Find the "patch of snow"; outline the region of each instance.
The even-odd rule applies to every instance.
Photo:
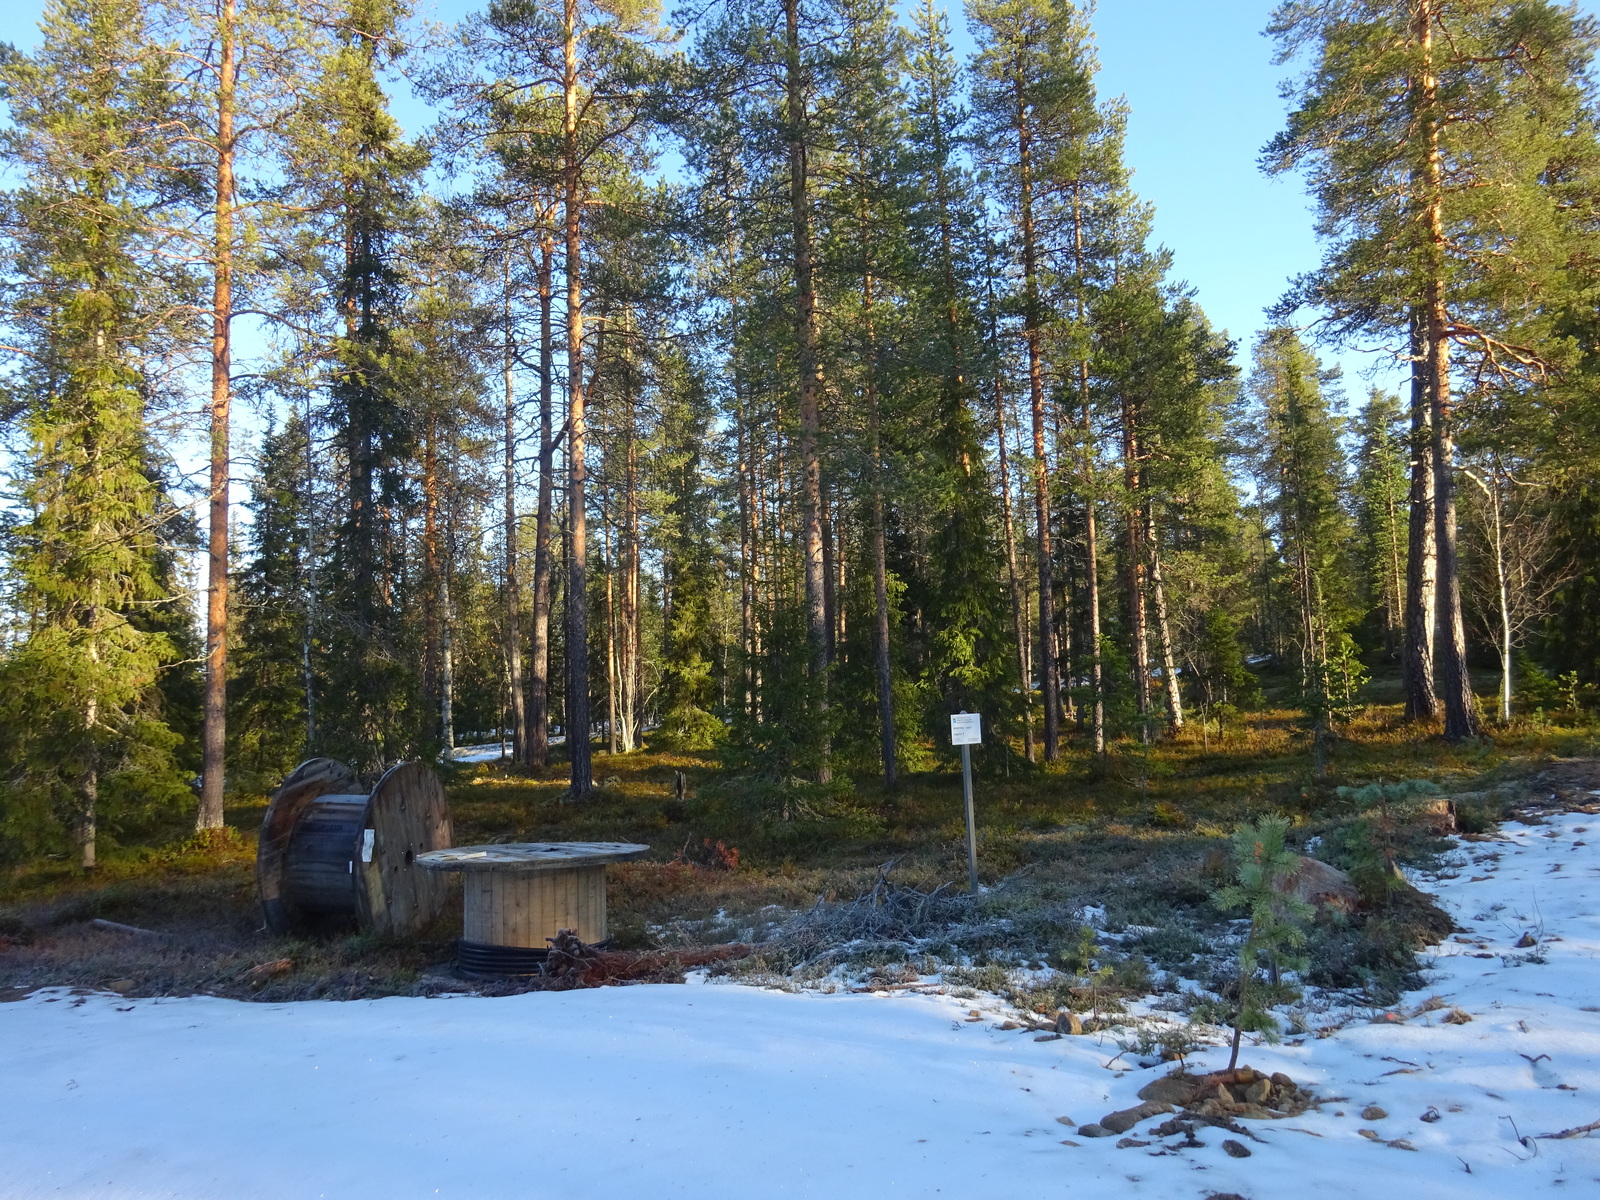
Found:
[[[1206,1195],[1346,1197],[1378,1190],[1420,1200],[1598,1194],[1600,1139],[1534,1140],[1600,1118],[1600,924],[1591,898],[1600,874],[1600,839],[1589,845],[1584,815],[1568,813],[1536,826],[1506,825],[1504,856],[1437,882],[1438,899],[1466,929],[1433,948],[1428,987],[1386,1013],[1323,1009],[1316,1034],[1245,1048],[1241,1059],[1262,1071],[1284,1071],[1330,1100],[1296,1119],[1251,1122],[1250,1159],[1226,1155],[1223,1130],[1199,1129],[1200,1148],[1124,1147],[1068,1129],[1129,1105],[1161,1068],[1132,1065],[1116,1033],[1038,1041],[1039,1034],[996,1027],[1015,1011],[993,996],[974,1000],[910,990],[793,994],[739,986],[640,986],[515,996],[257,1004],[203,997],[139,1001],[56,989],[0,1006],[0,1193],[10,1200],[38,1197],[213,1198],[598,1198],[678,1194],[717,1200],[763,1195],[831,1198],[1072,1196],[1076,1200],[1191,1200]],[[1132,1006],[1124,1031],[1169,1016],[1144,1003]],[[1213,1044],[1190,1058],[1195,1066],[1224,1066],[1227,1047]],[[1469,1024],[1444,1023],[1454,1007],[1472,1015]],[[1362,1119],[1371,1104],[1389,1115]]]

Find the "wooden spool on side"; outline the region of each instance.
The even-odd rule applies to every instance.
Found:
[[[372,791],[355,859],[357,915],[363,928],[386,935],[415,933],[439,913],[450,891],[448,878],[415,866],[415,855],[452,846],[451,813],[440,781],[433,771],[417,761],[391,767]],[[369,850],[365,830],[372,830]]]
[[[463,940],[480,945],[548,949],[548,940],[564,929],[573,930],[582,941],[594,945],[608,938],[605,865],[598,865],[559,870],[525,872],[501,871],[465,873]]]
[[[319,796],[304,810],[292,834],[287,859],[288,889],[300,911],[322,915],[355,915],[357,911],[357,882],[354,872],[361,832],[368,822],[369,796],[363,793],[349,794],[332,793]]]
[[[344,764],[327,758],[312,758],[300,764],[274,793],[264,817],[259,838],[256,875],[264,916],[268,927],[275,933],[286,934],[304,925],[310,914],[298,905],[289,877],[289,858],[293,836],[303,814],[319,797],[332,793],[353,793],[359,785],[354,772]]]

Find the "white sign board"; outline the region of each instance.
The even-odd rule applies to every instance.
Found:
[[[976,713],[951,714],[951,744],[955,746],[980,744],[982,740],[981,735],[981,715]]]

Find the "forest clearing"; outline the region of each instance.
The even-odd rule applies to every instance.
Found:
[[[1,23],[0,258],[0,1195],[617,1195],[644,1187],[722,1195],[1141,1195],[1243,1200],[1397,1187],[1439,1198],[1600,1183],[1600,1014],[1595,1014],[1600,732],[1600,25],[1589,0],[1287,0],[1276,6],[1005,0],[721,0],[672,8],[651,0],[282,0],[30,0]]]

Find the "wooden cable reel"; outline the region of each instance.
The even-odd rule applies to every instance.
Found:
[[[299,765],[273,795],[262,824],[255,870],[267,927],[279,934],[308,931],[335,918],[354,916],[362,930],[388,935],[416,933],[437,915],[449,892],[445,877],[413,866],[417,854],[451,846],[452,828],[448,803],[436,774],[419,762],[402,763],[388,770],[368,794],[349,767],[332,759],[314,758]]]

